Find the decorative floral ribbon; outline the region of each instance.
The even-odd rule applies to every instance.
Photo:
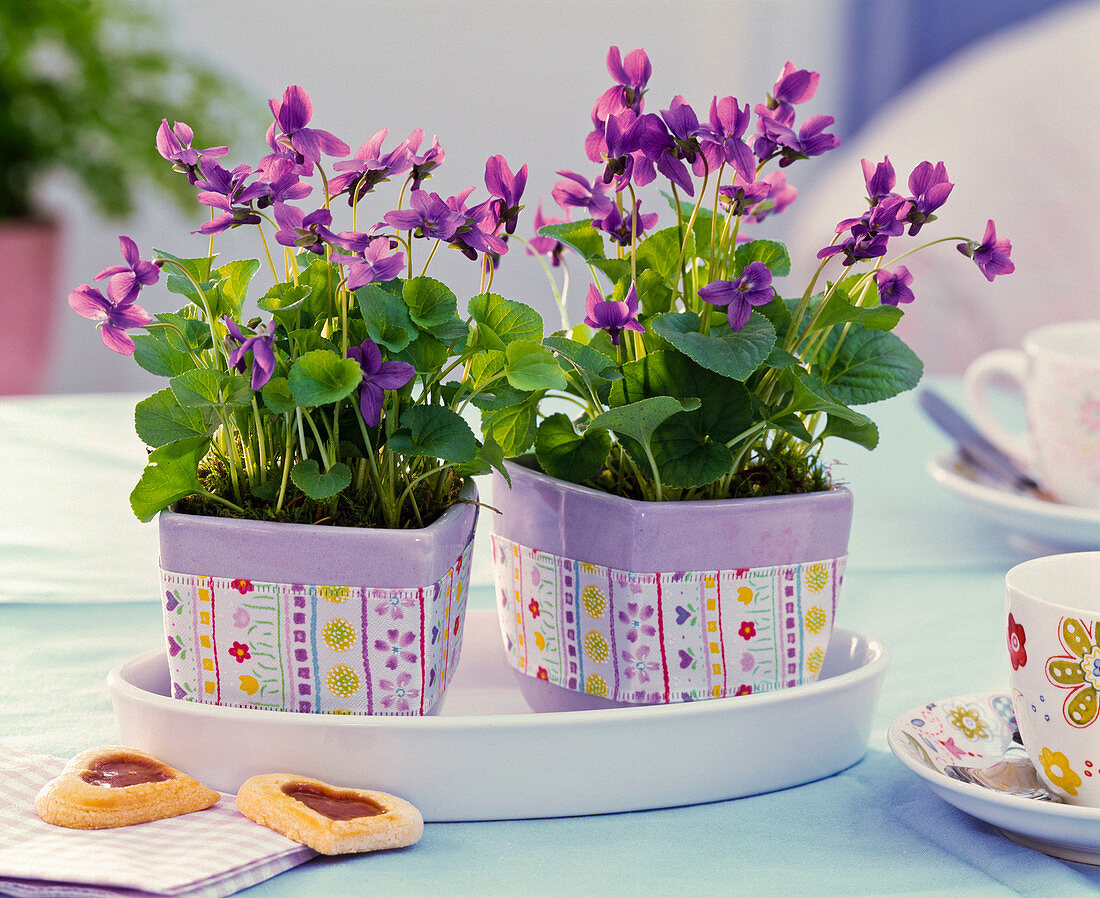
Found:
[[[820,672],[831,631],[846,557],[764,568],[688,572],[632,573],[574,560],[520,545],[493,533],[491,538],[500,620],[510,663],[518,670],[572,690],[632,703],[667,703],[767,691],[813,681]]]
[[[385,715],[419,715],[428,711],[444,691],[457,665],[460,652],[473,536],[453,566],[432,586],[391,589],[345,586],[268,583],[160,571],[165,603],[163,610],[173,693],[176,698],[236,707],[322,713]]]

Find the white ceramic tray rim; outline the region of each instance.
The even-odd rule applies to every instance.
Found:
[[[809,782],[842,770],[863,757],[887,657],[883,645],[851,630],[834,629],[821,679],[817,682],[777,692],[681,704],[535,713],[507,663],[494,611],[468,612],[461,661],[439,714],[422,718],[315,715],[221,707],[170,699],[167,660],[162,652],[147,653],[119,666],[108,677],[122,742],[143,749],[221,791],[235,792],[243,780],[256,773],[283,772],[316,777],[337,785],[379,789],[410,799],[430,822],[565,816],[667,807],[734,798]]]

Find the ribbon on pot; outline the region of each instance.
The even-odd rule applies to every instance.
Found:
[[[394,588],[276,583],[160,571],[164,598],[163,610],[173,697],[234,707],[304,712],[380,715],[417,715],[426,713],[443,693],[459,661],[473,536],[457,560],[435,584],[422,587]]]
[[[524,546],[492,533],[491,539],[499,616],[509,663],[520,671],[571,690],[623,702],[651,704],[688,701],[769,691],[813,681],[820,673],[833,624],[846,556],[781,566],[729,570],[634,573],[576,560]]]

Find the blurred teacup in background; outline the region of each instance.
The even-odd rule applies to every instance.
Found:
[[[1020,737],[1038,776],[1050,792],[1069,804],[1100,807],[1100,636],[1100,551],[1038,557],[1011,568],[1006,575],[1006,612],[1011,691]]]
[[[1100,506],[1100,320],[1047,325],[1028,333],[1021,350],[999,350],[983,354],[970,365],[965,374],[967,405],[977,427],[996,445],[1022,463],[1046,491],[1065,503],[1086,506]],[[1027,434],[1011,432],[1001,421],[990,400],[990,388],[996,384],[1022,394],[1027,418]]]

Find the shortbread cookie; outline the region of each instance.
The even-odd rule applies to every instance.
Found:
[[[331,855],[405,847],[418,841],[423,833],[423,820],[419,811],[407,801],[379,791],[338,788],[312,778],[287,774],[266,774],[252,777],[242,784],[236,799],[237,808],[247,817],[321,853]]]
[[[219,801],[220,795],[191,777],[136,749],[120,746],[104,746],[87,750],[74,757],[59,776],[45,785],[35,799],[35,811],[45,822],[75,829],[98,829],[119,827],[171,817],[208,808]]]

